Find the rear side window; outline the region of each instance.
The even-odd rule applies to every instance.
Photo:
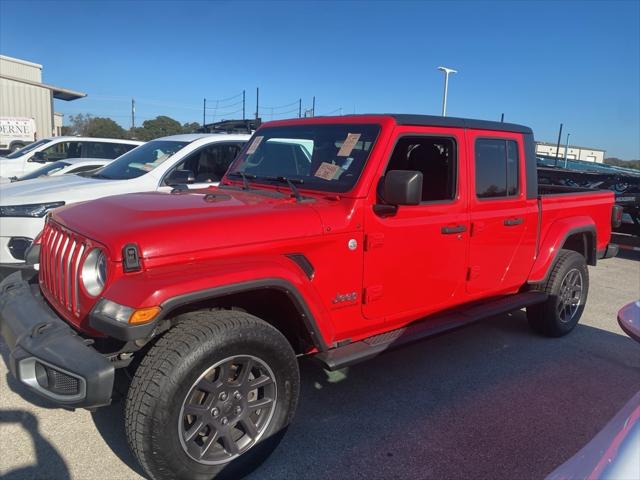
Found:
[[[476,194],[478,198],[498,198],[514,196],[519,193],[519,159],[517,142],[512,140],[496,139],[477,139],[475,145]]]

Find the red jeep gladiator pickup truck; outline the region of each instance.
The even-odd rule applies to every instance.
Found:
[[[526,307],[528,320],[534,331],[547,336],[563,336],[575,327],[586,305],[589,282],[587,266],[616,253],[617,247],[609,242],[612,225],[618,217],[612,193],[538,185],[533,134],[529,128],[515,124],[422,115],[358,115],[280,121],[264,124],[241,151],[218,188],[121,195],[61,208],[50,213],[44,230],[27,255],[38,277],[15,273],[0,283],[0,332],[11,350],[9,369],[19,381],[60,406],[94,408],[111,403],[116,371],[131,375],[124,408],[128,442],[150,478],[209,479],[222,474],[236,478],[253,469],[275,448],[293,417],[299,394],[298,356],[314,356],[329,369],[337,369],[374,356],[386,350],[490,316]]]

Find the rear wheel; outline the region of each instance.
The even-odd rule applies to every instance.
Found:
[[[130,446],[147,473],[154,479],[185,479],[240,478],[259,465],[275,448],[283,436],[295,410],[299,388],[299,374],[295,354],[284,336],[272,326],[249,314],[232,311],[206,311],[187,314],[180,323],[164,335],[143,359],[133,379],[126,403],[126,428]]]
[[[572,250],[560,250],[557,260],[546,283],[541,290],[548,294],[548,299],[543,303],[526,308],[528,321],[533,330],[546,336],[557,337],[565,335],[571,331],[577,324],[585,308],[588,293],[589,283],[588,270],[584,256]]]
[[[12,153],[24,147],[26,145],[19,143],[12,143],[10,147],[10,152]]]

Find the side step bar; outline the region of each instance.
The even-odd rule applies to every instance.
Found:
[[[547,294],[540,292],[526,292],[518,294],[502,297],[466,307],[460,307],[426,317],[406,327],[376,335],[365,339],[316,354],[314,358],[320,361],[328,370],[337,370],[376,356],[388,349],[393,348],[470,324],[486,318],[520,309],[535,304],[544,302],[547,298]]]

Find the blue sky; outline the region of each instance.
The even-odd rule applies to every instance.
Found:
[[[44,82],[87,92],[88,98],[71,102],[56,101],[56,110],[66,114],[85,113],[113,118],[126,127],[130,127],[130,98],[137,99],[137,123],[164,113],[180,120],[201,122],[203,97],[209,105],[247,90],[247,116],[255,112],[255,87],[260,86],[261,115],[266,119],[296,115],[298,97],[307,108],[316,95],[316,113],[391,112],[440,114],[443,76],[435,67],[443,64],[460,70],[450,81],[448,115],[499,120],[530,124],[539,140],[556,141],[559,122],[563,122],[573,144],[605,148],[608,155],[629,159],[640,158],[640,1],[613,2],[580,1],[418,2],[199,2],[149,1],[127,2],[37,2],[0,0],[0,53],[44,64]],[[237,96],[208,111],[207,121],[240,114]]]

